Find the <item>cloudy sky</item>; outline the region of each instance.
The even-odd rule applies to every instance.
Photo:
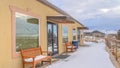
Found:
[[[106,30],[116,30],[120,29],[120,0],[47,0],[52,3],[58,7],[62,9],[78,20],[83,24],[91,29]]]

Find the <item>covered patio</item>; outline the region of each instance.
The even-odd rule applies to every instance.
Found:
[[[42,68],[46,67],[44,68],[75,68],[73,67],[78,68],[115,68],[115,67],[112,63],[109,57],[109,55],[107,51],[105,49],[106,46],[104,42],[94,43],[96,42],[85,42],[85,46],[83,46],[79,47],[79,48],[76,52],[72,53],[70,53],[70,56],[65,59],[60,59],[59,61],[55,62],[51,65],[45,66]]]

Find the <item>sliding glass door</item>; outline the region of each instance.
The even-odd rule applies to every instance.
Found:
[[[48,51],[51,51],[52,53],[52,55],[58,54],[58,25],[56,24],[54,24],[50,22],[49,21],[47,25],[48,27]],[[48,53],[48,55],[49,55],[49,54]]]

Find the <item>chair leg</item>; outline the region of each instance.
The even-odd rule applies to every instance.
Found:
[[[25,64],[23,63],[22,67],[23,65],[23,68],[25,68]]]
[[[52,58],[50,58],[50,64],[52,64]]]
[[[42,60],[41,65],[43,65],[43,61]]]
[[[35,68],[35,63],[33,63],[33,68]]]
[[[67,49],[66,47],[66,51],[67,53]]]
[[[73,52],[73,48],[71,48],[71,52]]]
[[[68,52],[68,49],[66,49],[66,52]]]

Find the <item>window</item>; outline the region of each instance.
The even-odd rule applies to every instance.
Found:
[[[16,58],[20,56],[19,51],[20,49],[24,49],[38,47],[40,43],[39,44],[40,40],[40,36],[39,38],[40,34],[40,29],[39,25],[40,27],[39,21],[40,23],[39,18],[41,18],[37,15],[32,13],[31,10],[24,10],[19,8],[15,6],[10,5],[9,7],[11,11],[11,13],[12,17],[11,15],[12,22],[11,26],[12,28],[12,32],[11,30],[12,34],[12,38],[11,41],[12,45],[11,49],[12,47],[12,51],[11,55],[12,53],[12,58]]]
[[[16,52],[19,52],[21,50],[19,49],[24,49],[38,47],[39,45],[39,19],[36,18],[32,16],[24,14],[17,12],[15,12],[15,16],[16,22],[15,20],[16,28],[16,32],[15,30],[16,34]]]
[[[78,37],[77,35],[78,42],[80,42],[80,29],[76,30],[78,31],[77,33]]]
[[[76,37],[77,33],[75,27],[73,30],[73,40],[76,40]]]
[[[68,26],[64,25],[62,25],[62,33],[63,39],[63,43],[68,42]]]

